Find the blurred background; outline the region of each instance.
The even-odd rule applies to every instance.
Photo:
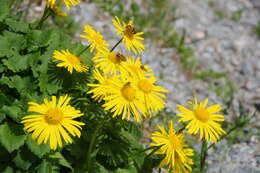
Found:
[[[211,104],[220,103],[224,106],[225,119],[224,128],[229,129],[235,126],[236,130],[210,150],[207,160],[209,167],[207,172],[244,173],[260,173],[260,167],[260,120],[260,0],[84,0],[78,6],[71,9],[66,18],[52,20],[73,36],[75,41],[85,41],[79,38],[83,28],[87,23],[103,34],[105,38],[112,45],[119,41],[111,21],[113,17],[117,16],[125,21],[132,19],[136,26],[137,31],[145,33],[145,44],[147,49],[144,54],[140,54],[142,61],[153,69],[159,79],[159,83],[170,91],[167,98],[168,108],[150,122],[144,130],[148,137],[142,142],[146,143],[152,128],[158,124],[164,123],[169,119],[176,119],[174,115],[176,104],[183,104],[194,95],[201,99],[209,97]],[[37,20],[42,14],[46,3],[41,0],[24,0],[21,4],[17,4],[25,19],[29,21]],[[250,118],[249,122],[245,124],[240,121],[246,118]]]

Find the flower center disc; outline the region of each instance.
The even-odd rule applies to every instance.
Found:
[[[104,80],[102,84],[108,86],[112,83],[108,80],[105,80],[105,82]]]
[[[197,119],[203,122],[207,122],[209,119],[209,113],[206,109],[202,107],[199,107],[195,110],[194,111],[195,115]]]
[[[180,145],[181,147],[181,144],[179,139],[175,134],[171,133],[170,132],[169,137],[171,146],[175,149],[179,147]]]
[[[120,64],[123,59],[122,60],[121,54],[116,53],[114,52],[110,52],[108,56],[108,59],[115,64]]]
[[[140,80],[138,83],[138,88],[144,92],[145,93],[150,93],[152,90],[153,85],[146,79],[142,79],[144,80]]]
[[[57,124],[62,121],[63,117],[64,117],[63,114],[59,109],[55,108],[51,108],[46,112],[45,116],[45,120],[50,124]]]
[[[121,93],[124,98],[129,101],[133,101],[135,98],[136,94],[136,90],[132,87],[131,87],[129,83],[126,83],[121,90]]]
[[[80,64],[80,60],[75,56],[74,55],[71,55],[67,56],[68,61],[72,64]]]
[[[136,32],[133,26],[131,25],[127,25],[125,28],[124,33],[123,31],[124,35],[126,35],[129,39],[133,39],[134,35],[135,33],[136,35]]]

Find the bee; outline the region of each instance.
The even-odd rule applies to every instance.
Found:
[[[132,25],[128,25],[125,27],[126,31],[127,32],[131,34],[136,34],[137,32],[133,26]]]
[[[140,67],[143,71],[147,72],[148,71],[146,67],[144,66],[146,65],[141,65]]]
[[[126,57],[123,55],[119,53],[117,53],[116,56],[120,62],[122,61],[126,61]]]
[[[124,87],[128,87],[131,86],[131,81],[130,83],[129,81],[125,83],[124,86]]]

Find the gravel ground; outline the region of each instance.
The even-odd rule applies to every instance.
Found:
[[[243,103],[250,114],[256,110],[256,105],[260,105],[260,42],[254,34],[253,29],[257,24],[260,19],[259,8],[259,0],[210,0],[174,0],[177,10],[178,20],[173,21],[177,31],[181,33],[184,28],[187,32],[187,45],[195,49],[195,55],[199,63],[201,71],[211,69],[218,72],[226,72],[229,79],[234,83],[235,89],[233,107],[237,108],[239,100]],[[176,51],[171,48],[164,48],[160,47],[146,39],[146,45],[147,49],[143,55],[141,55],[143,62],[151,66],[160,80],[160,84],[169,90],[167,103],[170,110],[175,110],[176,103],[184,103],[195,94],[200,98],[210,97],[211,103],[219,103],[223,102],[223,98],[216,95],[214,91],[208,89],[212,83],[208,81],[197,80],[189,76],[181,66]],[[260,151],[259,136],[253,136],[248,140],[229,146],[226,140],[221,141],[214,150],[211,149],[207,160],[209,167],[207,172],[216,173],[253,173],[260,172]],[[118,40],[111,24],[111,17],[98,8],[95,4],[89,4],[83,3],[72,10],[76,19],[82,26],[89,24],[104,34],[106,39],[113,45]],[[260,116],[259,109],[254,120],[254,126],[259,128],[260,124],[259,120]],[[235,13],[241,13],[239,18],[234,19]],[[223,84],[225,80],[218,80],[218,84]],[[138,4],[143,4],[139,0]],[[123,50],[119,46],[119,50]],[[236,115],[236,112],[231,113]]]
[[[196,50],[196,56],[200,62],[202,69],[207,70],[212,69],[218,72],[226,72],[230,80],[233,82],[236,89],[234,96],[233,106],[237,108],[238,101],[242,101],[248,111],[252,112],[260,102],[260,42],[255,35],[254,29],[260,19],[259,10],[259,1],[237,0],[213,0],[209,1],[201,0],[194,1],[188,0],[177,0],[177,5],[178,15],[182,17],[174,23],[176,28],[180,31],[186,29],[188,36],[188,45]],[[228,173],[241,172],[260,172],[260,160],[259,162],[260,151],[259,136],[252,136],[249,141],[239,143],[229,146],[225,141],[217,145],[217,150],[211,151],[208,158],[209,166],[208,172],[223,172]],[[259,126],[259,112],[257,112],[252,126]],[[241,17],[235,20],[233,16],[240,11]]]

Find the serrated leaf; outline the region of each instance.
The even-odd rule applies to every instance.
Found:
[[[96,165],[97,163],[97,168],[96,172],[101,173],[111,173],[109,171],[105,169],[102,165],[97,162]]]
[[[121,168],[117,169],[114,173],[138,173],[136,169],[134,168],[136,167],[131,166],[131,167],[123,169]]]
[[[8,40],[9,39],[2,36],[0,36],[0,57],[9,56],[10,56],[14,53],[10,50],[10,44]]]
[[[26,135],[22,135],[18,136],[14,134],[12,134],[10,129],[7,123],[6,123],[2,125],[0,125],[0,143],[10,152],[11,152],[17,149],[24,144],[26,137]]]
[[[18,153],[14,159],[13,160],[13,161],[17,167],[22,168],[20,169],[26,170],[30,167],[32,163],[29,162],[31,161],[27,161],[22,158],[20,152],[18,152]]]
[[[121,138],[115,139],[116,138],[112,139],[103,140],[102,143],[99,148],[98,154],[98,158],[97,158],[100,162],[104,162],[105,165],[108,165],[108,167],[119,167],[119,166],[128,162],[128,158],[130,146],[129,145],[124,139],[119,139]]]
[[[5,118],[5,114],[4,114],[0,112],[0,124]]]
[[[56,42],[62,41],[60,39],[60,34],[58,34],[54,31],[56,30],[49,30],[45,31],[37,30],[31,30],[29,34],[28,32],[28,40],[29,46],[30,44],[29,50],[32,51],[36,50],[41,47],[46,47],[51,44],[54,44]],[[57,38],[56,39],[57,34],[59,37]],[[54,45],[50,45],[52,46]]]
[[[45,160],[43,160],[41,164],[38,166],[37,173],[55,173],[51,171],[53,170],[52,167],[51,163],[50,163]]]
[[[142,144],[139,143],[139,142],[136,137],[127,131],[123,130],[120,132],[120,136],[121,134],[128,142],[131,146],[131,148],[135,149],[139,149],[141,148],[142,150]]]
[[[2,73],[5,69],[5,68],[1,63],[0,65],[0,73]]]
[[[73,173],[74,171],[74,170],[71,166],[70,164],[63,156],[60,152],[55,152],[55,153],[49,156],[49,157],[53,159],[57,159],[59,164],[70,169]]]
[[[8,56],[6,57],[8,57],[15,54],[16,53],[17,55],[19,51],[25,48],[25,47],[27,43],[24,35],[19,34],[7,31],[4,31],[2,36],[0,36],[0,57]]]
[[[4,84],[8,85],[9,88],[13,88],[17,89],[17,91],[21,94],[26,94],[26,93],[31,91],[33,90],[32,88],[33,86],[31,80],[30,82],[30,77],[25,77],[21,78],[20,76],[16,75],[15,75],[11,77],[7,77],[3,76],[0,80],[0,84]]]
[[[59,85],[56,84],[52,82],[54,81],[49,81],[49,78],[47,74],[40,74],[39,79],[38,77],[39,81],[39,85],[41,92],[46,93],[46,92],[51,95],[52,94],[56,93],[58,90],[62,88],[62,87],[63,86]]]
[[[7,167],[3,172],[4,173],[14,173],[13,169],[11,167]]]
[[[31,57],[30,55],[26,55],[22,56],[16,53],[14,55],[9,57],[8,59],[4,59],[3,62],[4,65],[8,67],[7,68],[14,72],[19,72],[28,68],[29,66],[29,62]]]
[[[5,37],[8,41],[8,44],[7,45],[9,49],[9,51],[13,52],[17,52],[25,48],[26,48],[27,44],[27,41],[24,35],[15,33],[14,32],[4,31],[3,33],[4,39]]]
[[[0,20],[1,22],[4,18],[5,20],[5,17],[9,14],[10,8],[12,1],[13,0],[1,0],[0,3]]]
[[[20,120],[22,113],[21,115],[22,111],[19,107],[15,106],[8,106],[4,105],[1,110],[1,112],[2,112],[4,113],[15,121],[19,123],[21,119]]]
[[[11,102],[10,98],[3,93],[0,93],[0,107],[3,107],[1,106],[11,104]]]
[[[40,145],[35,142],[31,137],[31,136],[30,134],[27,138],[26,143],[28,147],[28,149],[32,152],[37,156],[40,158],[41,158],[47,153],[50,151],[50,147],[46,144],[42,144]]]
[[[4,21],[6,25],[7,24],[12,30],[16,32],[20,32],[27,33],[29,30],[29,24],[26,23],[21,21],[17,21],[13,19],[9,18],[8,18]]]

